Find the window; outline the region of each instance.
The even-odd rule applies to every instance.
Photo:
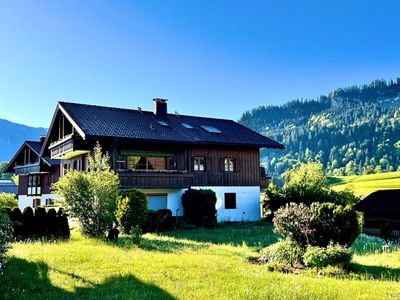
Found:
[[[222,131],[217,128],[216,127],[203,125],[204,126],[200,126],[201,128],[210,133],[222,133]]]
[[[40,179],[40,175],[29,175],[28,178],[28,195],[39,195],[41,194],[41,190],[40,185],[41,187]]]
[[[166,157],[154,157],[134,156],[128,156],[127,159],[128,165],[128,169],[133,170],[166,170]]]
[[[53,206],[54,204],[54,199],[48,198],[46,200],[46,205]]]
[[[234,172],[235,170],[235,159],[233,158],[224,158],[224,171],[227,172]]]
[[[194,157],[193,160],[193,170],[196,171],[205,171],[205,158],[203,157]]]
[[[187,123],[181,123],[182,126],[188,129],[192,129],[195,128],[191,125]]]
[[[148,196],[147,194],[148,205],[148,209],[151,210],[157,211],[161,209],[167,209],[167,201],[168,195],[166,194],[149,194]]]
[[[235,209],[237,208],[236,203],[236,193],[225,193],[225,209]]]
[[[34,208],[36,207],[40,207],[41,203],[41,199],[39,198],[35,198],[34,200],[33,198],[33,203],[32,207]]]
[[[169,124],[164,121],[158,121],[157,123],[161,126],[165,127],[169,127]]]

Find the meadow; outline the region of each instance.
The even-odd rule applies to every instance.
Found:
[[[377,190],[384,189],[400,189],[400,172],[391,172],[387,173],[382,173],[366,175],[342,176],[334,177],[330,177],[329,180],[330,186],[334,189],[338,191],[343,190],[347,188],[352,190],[357,196],[364,197],[373,192]]]
[[[0,299],[184,299],[400,299],[400,251],[393,245],[389,253],[381,253],[382,240],[361,235],[354,244],[353,270],[349,275],[333,276],[323,276],[315,272],[293,274],[284,274],[277,272],[270,272],[264,265],[250,264],[247,258],[257,256],[258,250],[278,240],[269,223],[225,224],[215,229],[178,230],[157,234],[145,234],[140,246],[133,245],[129,236],[121,236],[117,244],[111,244],[104,241],[84,237],[74,228],[71,240],[63,242],[18,242],[13,244],[5,273],[0,279]]]

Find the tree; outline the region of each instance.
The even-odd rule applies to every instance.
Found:
[[[55,193],[61,195],[63,200],[62,203],[68,213],[75,217],[80,221],[83,234],[93,237],[99,237],[104,236],[105,232],[112,228],[113,221],[115,220],[115,213],[119,190],[119,177],[110,169],[109,154],[103,154],[101,147],[98,142],[92,153],[89,154],[89,170],[85,172],[75,171],[77,170],[70,171],[55,184],[52,186]]]

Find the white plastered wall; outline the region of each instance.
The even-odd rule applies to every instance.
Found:
[[[40,198],[41,200],[40,206],[45,206],[46,204],[46,199],[57,199],[59,196],[56,194],[43,194],[39,196],[35,196],[19,195],[18,198],[18,207],[22,210],[26,207],[33,207],[33,199],[35,199]]]
[[[227,222],[250,221],[256,221],[260,220],[261,216],[260,209],[260,186],[236,186],[214,187],[208,187],[204,186],[202,187],[191,187],[194,189],[209,189],[213,190],[216,194],[217,198],[217,202],[216,206],[217,210],[217,222]],[[224,199],[225,193],[236,193],[236,209],[225,209],[224,203]]]
[[[212,189],[216,194],[217,198],[217,202],[216,206],[217,210],[217,222],[252,221],[256,221],[260,220],[260,186],[237,186],[215,187],[210,187],[204,186],[202,187],[191,187],[194,189]],[[178,216],[183,216],[183,210],[181,198],[186,189],[142,189],[140,190],[146,194],[167,194],[167,208],[172,211],[174,217],[178,211]],[[236,193],[236,209],[225,209],[224,204],[224,193]]]

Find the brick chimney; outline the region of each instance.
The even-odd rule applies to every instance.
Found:
[[[158,116],[166,116],[167,114],[167,99],[155,98],[153,99],[154,105],[153,113]]]

